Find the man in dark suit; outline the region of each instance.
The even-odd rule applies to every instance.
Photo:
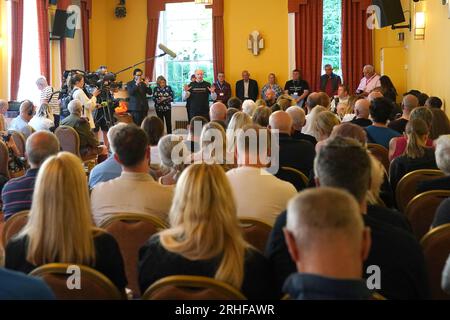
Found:
[[[309,177],[312,170],[315,156],[315,149],[313,144],[305,140],[296,140],[291,137],[292,127],[292,120],[289,114],[283,111],[277,111],[270,116],[269,123],[269,128],[272,130],[279,130],[279,167],[289,167],[297,169]]]
[[[236,96],[242,101],[249,99],[256,101],[258,97],[259,92],[258,85],[257,81],[250,79],[250,73],[246,70],[242,72],[242,80],[237,81],[236,86]]]
[[[150,81],[147,77],[144,81],[143,76],[143,71],[140,69],[135,69],[133,72],[134,79],[127,83],[127,89],[129,97],[128,110],[131,114],[135,123],[140,126],[144,118],[147,116],[149,108],[148,107],[148,103],[146,95],[152,95],[152,90],[150,87]]]

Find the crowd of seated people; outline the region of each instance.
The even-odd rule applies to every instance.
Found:
[[[380,87],[360,95],[352,95],[343,84],[338,91],[341,100],[333,105],[328,94],[316,91],[306,95],[304,107],[298,106],[294,98],[280,91],[275,98],[270,87],[265,90],[265,102],[231,97],[227,103],[215,102],[210,108],[209,121],[201,116],[192,117],[185,133],[176,132],[165,135],[163,122],[156,116],[144,117],[141,127],[120,122],[108,130],[108,148],[101,145],[93,132],[91,122],[83,116],[83,103],[76,99],[69,103],[70,114],[60,124],[73,127],[80,138],[80,155],[62,152],[52,124],[52,107],[43,102],[34,115],[34,105],[26,100],[11,128],[26,136],[25,154],[28,168],[24,176],[9,180],[2,190],[3,219],[7,221],[23,210],[29,211],[28,221],[22,230],[5,244],[5,268],[0,269],[1,287],[12,288],[8,297],[0,287],[0,298],[20,298],[51,299],[55,296],[43,281],[25,275],[40,266],[55,262],[90,266],[105,275],[124,296],[129,280],[117,239],[101,229],[107,219],[121,213],[157,216],[169,227],[157,232],[140,248],[137,266],[139,287],[142,292],[157,281],[171,275],[204,276],[229,284],[250,299],[279,299],[288,294],[290,299],[371,299],[375,291],[388,299],[429,299],[431,295],[424,254],[407,218],[390,199],[402,177],[416,169],[440,169],[445,176],[418,184],[417,194],[432,190],[450,189],[450,127],[440,99],[412,91],[405,95],[401,104],[402,114],[394,103],[398,94],[385,78]],[[261,253],[244,235],[240,219],[253,219],[271,228],[265,251]],[[277,177],[278,169],[287,167],[301,171],[310,181],[307,190],[298,192],[292,183]],[[430,229],[450,222],[450,199],[442,201]],[[370,150],[370,144],[377,144],[389,150],[390,170],[386,169]],[[106,156],[90,172],[87,180],[81,157],[93,153]],[[382,285],[368,288],[366,281],[371,275],[368,270],[373,267],[380,268]],[[450,266],[443,273],[443,288],[450,289]],[[32,126],[37,132],[26,132]]]

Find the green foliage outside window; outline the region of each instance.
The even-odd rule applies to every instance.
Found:
[[[334,72],[337,74],[341,74],[341,52],[342,30],[342,19],[341,0],[323,0],[323,54],[322,65],[331,64],[334,68]]]

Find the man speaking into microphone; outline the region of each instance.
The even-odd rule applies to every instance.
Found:
[[[210,94],[212,100],[217,100],[217,95],[215,92],[215,85],[211,86],[209,82],[204,81],[204,71],[198,68],[195,72],[195,80],[188,85],[184,86],[183,96],[183,100],[187,101],[187,105],[189,106],[188,111],[187,109],[189,121],[196,116],[202,116],[209,120],[209,100]]]
[[[129,97],[128,111],[131,113],[134,123],[140,126],[143,120],[147,115],[149,110],[148,103],[146,95],[152,95],[152,90],[150,86],[150,81],[147,77],[144,81],[143,76],[143,71],[140,69],[135,69],[133,72],[134,79],[127,83],[127,89]]]

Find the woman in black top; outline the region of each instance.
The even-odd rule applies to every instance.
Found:
[[[220,165],[194,164],[184,171],[178,181],[175,191],[173,203],[169,216],[172,227],[151,238],[140,251],[139,266],[139,284],[142,292],[159,279],[173,275],[193,275],[209,277],[225,282],[241,291],[249,299],[275,299],[271,274],[267,260],[263,255],[244,241],[236,214],[236,207],[231,188],[224,172]]]
[[[395,103],[398,95],[397,91],[394,85],[391,80],[388,76],[381,76],[380,78],[380,82],[382,90],[383,95],[394,103]]]
[[[40,266],[51,263],[65,263],[88,266],[102,273],[114,283],[120,292],[125,293],[125,287],[127,283],[123,260],[118,245],[112,236],[94,227],[92,220],[86,176],[79,158],[67,152],[63,152],[46,160],[40,169],[36,182],[28,223],[20,233],[8,243],[6,248],[5,263],[6,268],[27,273]]]
[[[166,122],[167,134],[172,134],[171,119],[171,104],[174,100],[174,94],[171,87],[167,85],[167,80],[162,76],[157,77],[157,86],[154,90],[153,97],[155,104],[156,113],[161,120]]]
[[[437,169],[434,149],[426,147],[426,142],[429,135],[429,128],[423,119],[415,119],[409,121],[406,127],[407,141],[407,146],[403,155],[392,161],[390,168],[390,181],[394,192],[400,179],[410,172],[421,169]]]

